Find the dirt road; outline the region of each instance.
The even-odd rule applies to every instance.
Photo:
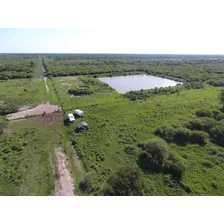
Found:
[[[47,84],[47,79],[48,78],[44,77],[45,86],[46,88],[46,92],[49,93],[49,88]]]
[[[12,120],[24,118],[26,117],[40,115],[44,113],[45,112],[46,114],[55,112],[59,110],[60,109],[58,105],[45,104],[41,104],[36,107],[31,109],[21,111],[7,115],[7,119],[10,120]]]
[[[59,176],[59,179],[57,183],[56,182],[55,196],[74,196],[74,187],[72,179],[70,173],[68,169],[67,158],[65,154],[63,153],[62,148],[56,148],[55,151],[56,156],[57,160],[57,164]]]

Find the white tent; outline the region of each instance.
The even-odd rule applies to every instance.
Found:
[[[76,114],[79,116],[84,116],[84,112],[78,109],[76,109],[75,111],[75,115]]]
[[[70,122],[74,122],[75,120],[75,119],[74,115],[70,113],[69,115],[68,113],[68,118]]]

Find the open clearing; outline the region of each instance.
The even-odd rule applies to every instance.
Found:
[[[65,154],[63,153],[61,148],[57,148],[56,150],[55,148],[55,155],[56,153],[58,171],[59,175],[59,179],[57,185],[56,183],[55,196],[74,196],[74,187],[72,179],[68,169],[67,158]]]
[[[18,112],[7,115],[7,119],[10,120],[20,119],[23,118],[33,116],[39,115],[45,113],[47,114],[55,112],[59,110],[60,109],[59,106],[55,105],[47,104],[41,104],[34,108]]]

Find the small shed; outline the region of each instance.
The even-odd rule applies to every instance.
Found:
[[[70,113],[71,114],[68,114],[69,123],[70,122],[74,122],[75,120],[75,119],[74,115]]]
[[[88,126],[86,122],[82,122],[78,123],[77,127],[79,128],[77,129],[88,129]]]
[[[83,117],[84,116],[84,112],[78,109],[76,109],[74,113],[79,116]]]

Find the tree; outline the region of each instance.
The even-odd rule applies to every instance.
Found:
[[[148,142],[142,145],[142,149],[144,150],[144,155],[153,163],[160,165],[164,165],[168,158],[169,154],[168,150],[168,146],[166,142],[164,140],[160,139],[153,139]]]
[[[214,142],[219,145],[224,146],[224,122],[220,121],[215,127],[211,129],[210,134],[211,137]]]
[[[223,105],[224,103],[224,89],[222,89],[220,95],[220,100]]]
[[[183,144],[187,143],[190,139],[191,133],[192,132],[188,129],[186,128],[182,128],[182,127],[178,129],[176,135],[176,137],[175,138],[178,143]]]
[[[157,128],[155,132],[155,134],[159,136],[168,142],[171,142],[175,140],[176,133],[176,129],[173,127],[162,126],[162,127]]]
[[[3,130],[6,126],[6,124],[4,122],[0,121],[0,134],[4,133],[3,132]]]
[[[196,112],[196,116],[199,117],[213,117],[213,112],[207,109],[200,109],[200,110]]]
[[[143,180],[141,174],[137,168],[131,167],[124,167],[120,169],[108,179],[107,184],[107,186],[105,190],[105,195],[118,196],[138,196],[142,195],[143,185]]]
[[[194,130],[196,131],[192,131],[191,140],[192,143],[196,143],[202,145],[206,144],[208,139],[208,134],[206,132],[200,131]]]

